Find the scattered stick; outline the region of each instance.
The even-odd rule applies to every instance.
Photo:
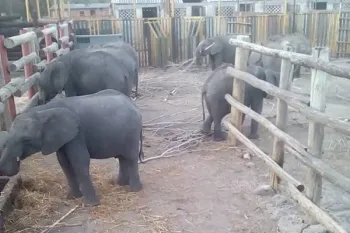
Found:
[[[56,227],[56,225],[60,223],[62,221],[67,217],[79,207],[79,205],[77,205],[73,208],[63,216],[51,225],[47,227],[49,228],[44,230],[40,233],[47,233],[55,227]]]
[[[58,223],[57,225],[52,228],[59,227],[69,227],[82,226],[82,223],[69,224],[65,223]],[[24,230],[17,231],[17,233],[27,232],[25,231],[33,229],[48,228],[52,226],[50,226],[33,226],[33,227],[22,229]]]
[[[187,141],[175,146],[168,149],[161,154],[161,155],[153,157],[148,158],[142,161],[145,162],[149,161],[154,160],[165,157],[167,158],[176,156],[177,154],[170,155],[168,156],[164,156],[167,154],[171,152],[173,152],[173,150],[178,149],[182,146],[189,144],[192,142],[196,141],[203,138],[203,136],[198,137],[194,138],[193,138]]]

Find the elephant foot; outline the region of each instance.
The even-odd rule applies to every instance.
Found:
[[[260,136],[256,133],[254,134],[249,134],[248,137],[250,139],[258,139],[259,137]]]
[[[69,200],[77,199],[82,197],[84,195],[79,191],[74,191],[76,192],[69,191],[69,193],[68,193],[66,198]]]
[[[213,139],[213,140],[217,142],[221,141],[225,141],[227,138],[227,133],[225,132],[219,131],[221,132],[217,131],[215,132],[214,130]]]
[[[134,184],[129,186],[128,189],[129,192],[138,192],[143,189],[143,187],[142,183],[137,183],[139,184]]]
[[[203,134],[209,135],[211,133],[211,129],[208,125],[204,123],[202,126],[201,131]]]
[[[100,205],[100,203],[99,199],[95,198],[91,198],[91,200],[85,199],[84,202],[84,207],[92,207]]]
[[[124,186],[129,185],[129,179],[124,177],[118,176],[117,183],[119,186]]]

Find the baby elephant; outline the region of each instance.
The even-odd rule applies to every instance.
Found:
[[[206,81],[202,89],[202,101],[203,119],[202,132],[206,134],[210,134],[212,122],[214,122],[214,130],[213,139],[216,141],[221,141],[226,139],[227,135],[221,130],[221,121],[224,116],[230,113],[231,107],[225,99],[225,94],[232,94],[233,84],[233,77],[227,74],[226,70],[228,66],[233,67],[226,64],[219,67],[213,71]],[[251,109],[260,114],[262,112],[263,104],[263,100],[266,96],[266,93],[246,83],[245,84],[245,92],[244,105],[251,107]],[[248,66],[247,72],[262,80],[265,80],[265,70],[259,66]],[[258,124],[256,121],[252,120],[250,133],[248,138],[253,139],[258,139]],[[209,115],[205,120],[205,113],[203,100],[204,98],[209,114]],[[245,115],[243,113],[243,123]]]
[[[46,104],[28,109],[16,117],[6,137],[6,142],[0,160],[0,172],[7,176],[15,176],[19,171],[20,161],[35,153],[40,152],[45,156],[55,152],[59,163],[67,179],[69,187],[68,198],[75,198],[84,197],[85,206],[98,206],[100,202],[96,194],[89,173],[90,158],[96,159],[119,158],[119,175],[117,181],[118,185],[129,185],[129,191],[138,191],[142,189],[142,184],[139,177],[138,160],[142,154],[142,120],[140,112],[129,97],[116,90],[107,89],[90,95],[61,98],[56,98]]]

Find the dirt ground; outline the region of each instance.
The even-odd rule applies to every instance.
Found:
[[[244,147],[234,148],[227,142],[217,143],[199,133],[202,117],[200,90],[210,71],[202,68],[191,72],[180,71],[174,67],[165,71],[157,69],[143,70],[140,76],[140,92],[143,96],[135,101],[142,113],[144,125],[144,149],[146,158],[157,156],[163,157],[140,165],[140,175],[145,189],[137,193],[127,193],[125,189],[112,184],[110,180],[117,177],[118,163],[114,159],[106,160],[93,160],[91,167],[95,187],[101,200],[101,206],[93,208],[77,208],[56,227],[49,232],[101,233],[106,232],[158,232],[235,232],[267,233],[274,232],[300,232],[308,226],[302,220],[303,214],[289,198],[282,193],[266,195],[256,195],[253,190],[269,181],[267,166],[258,158],[243,159]],[[15,204],[16,208],[9,219],[7,232],[41,232],[76,206],[81,204],[81,200],[69,201],[65,199],[67,189],[66,181],[54,155],[48,156],[35,155],[23,162],[22,171],[25,181],[25,189]],[[343,174],[350,178],[349,139],[328,129],[324,145],[324,160]],[[350,197],[325,182],[322,206],[345,227],[350,227]],[[350,112],[348,106],[350,81],[334,78],[329,83],[327,105],[327,113],[346,118]],[[306,144],[308,120],[290,110],[288,132]],[[287,153],[285,169],[301,181],[306,169]],[[267,152],[271,152],[273,137],[261,127],[260,139],[253,141]],[[293,91],[307,94],[309,90],[309,75],[294,81]],[[274,123],[275,101],[265,101],[263,114]],[[26,99],[16,98],[19,110]],[[248,131],[250,121],[248,117],[244,124],[244,131]]]

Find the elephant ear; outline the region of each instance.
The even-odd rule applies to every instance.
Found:
[[[65,144],[73,139],[78,133],[78,129],[80,121],[77,115],[71,111],[67,109],[63,108],[55,108],[39,111],[36,113],[42,126],[42,140],[41,151],[43,155],[47,155],[53,153],[57,151]]]
[[[260,53],[254,52],[256,51],[251,51],[250,56],[249,54],[248,64],[253,65],[258,65],[259,62],[261,62],[262,54]]]
[[[39,83],[40,87],[44,89],[44,90],[54,88],[58,93],[63,91],[63,90],[68,78],[68,71],[67,67],[65,67],[63,63],[59,61],[55,61],[53,62],[48,64],[44,71],[43,72],[39,80]]]
[[[210,51],[211,55],[214,55],[222,51],[223,48],[222,43],[215,41],[210,45]]]
[[[9,136],[7,131],[0,131],[0,148],[2,148],[5,144]]]

